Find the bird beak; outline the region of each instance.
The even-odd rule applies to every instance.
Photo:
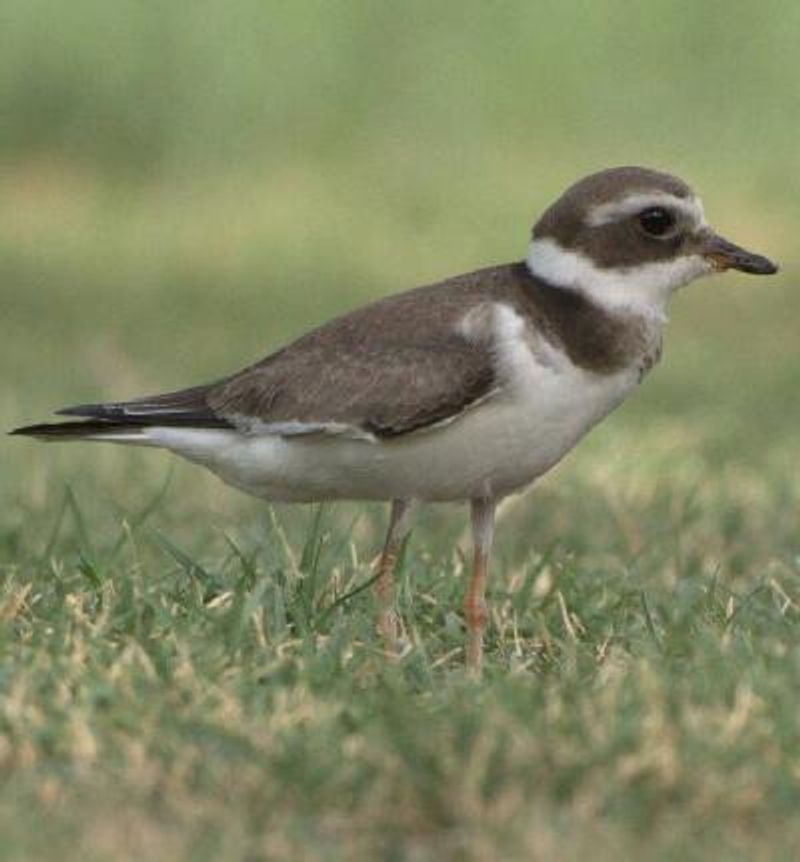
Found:
[[[765,257],[748,251],[716,234],[710,231],[701,238],[700,253],[711,263],[715,270],[722,272],[728,269],[734,269],[747,273],[759,275],[771,275],[778,271],[778,266]]]

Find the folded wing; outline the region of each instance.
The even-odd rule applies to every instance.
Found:
[[[391,438],[452,419],[493,392],[497,384],[490,346],[463,334],[458,325],[473,291],[430,287],[391,297],[329,322],[245,370],[215,383],[128,401],[81,405],[58,411],[62,415],[89,419],[96,434],[97,428],[159,426],[236,429],[246,433],[274,433],[286,436],[314,433],[342,433],[371,438]],[[34,426],[39,437],[47,426]],[[59,435],[68,434],[61,422]]]

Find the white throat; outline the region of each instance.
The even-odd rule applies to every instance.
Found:
[[[532,274],[554,285],[573,289],[582,293],[601,306],[611,310],[625,310],[666,321],[666,308],[672,292],[697,278],[712,273],[713,267],[700,255],[685,255],[669,261],[648,262],[626,268],[600,268],[589,258],[580,252],[564,248],[553,238],[534,238],[530,244],[526,262]]]

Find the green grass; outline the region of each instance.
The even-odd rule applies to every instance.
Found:
[[[28,0],[3,4],[0,62],[0,427],[38,421],[56,406],[191,384],[234,369],[331,314],[375,296],[523,253],[529,222],[566,183],[601,165],[635,162],[672,168],[698,185],[710,219],[725,235],[782,261],[782,275],[765,281],[733,276],[693,286],[675,300],[663,363],[635,397],[534,490],[503,508],[497,533],[485,678],[477,684],[463,674],[461,600],[469,550],[464,513],[452,506],[423,509],[405,552],[398,602],[409,648],[396,666],[381,656],[368,580],[386,515],[379,506],[267,507],[160,453],[4,440],[0,460],[0,860],[506,860],[789,860],[800,848],[800,537],[797,518],[798,233],[798,10],[794,3],[626,4],[263,2],[143,4]]]
[[[797,674],[800,670],[796,490],[778,476],[722,478],[709,469],[687,481],[665,471],[660,489],[625,474],[618,469],[548,485],[532,504],[508,512],[502,524],[485,681],[476,685],[463,676],[459,617],[464,561],[426,528],[412,539],[405,558],[399,602],[411,647],[398,667],[387,665],[378,648],[369,593],[336,603],[369,577],[368,559],[358,548],[374,544],[373,519],[356,541],[345,527],[356,511],[311,510],[296,520],[254,513],[246,524],[224,523],[204,538],[175,522],[173,487],[133,512],[102,513],[69,492],[49,512],[27,512],[26,527],[4,532],[6,567],[3,593],[2,828],[6,858],[255,858],[562,858],[781,858],[780,848],[799,837],[792,825],[798,800]]]

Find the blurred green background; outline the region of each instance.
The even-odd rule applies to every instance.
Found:
[[[364,778],[352,806],[375,804],[361,837],[403,808],[412,829],[475,829],[486,842],[460,859],[501,859],[490,837],[506,823],[528,824],[532,797],[550,805],[523,837],[537,853],[550,839],[553,858],[644,858],[649,823],[658,825],[663,848],[682,840],[682,859],[712,817],[721,836],[742,824],[750,858],[796,799],[796,710],[797,672],[785,629],[797,604],[765,601],[731,663],[732,606],[686,600],[716,577],[747,596],[758,578],[779,578],[790,593],[797,576],[797,481],[800,167],[800,5],[790,0],[703,2],[350,2],[2,0],[0,27],[0,428],[38,421],[63,404],[134,396],[208,380],[242,366],[331,315],[381,295],[524,254],[532,221],[565,186],[596,168],[629,163],[658,167],[686,177],[702,195],[709,219],[723,235],[782,263],[781,274],[768,280],[733,274],[693,285],[675,300],[662,363],[631,402],[609,419],[533,494],[508,509],[498,534],[497,592],[530,568],[534,549],[560,549],[563,567],[547,574],[591,631],[584,646],[567,638],[552,665],[525,646],[536,675],[509,676],[505,640],[492,653],[500,680],[478,710],[471,694],[440,684],[438,656],[458,647],[457,597],[448,593],[428,630],[434,657],[394,701],[367,681],[367,703],[323,664],[284,670],[268,696],[297,704],[297,735],[264,742],[260,647],[247,654],[205,633],[217,618],[207,606],[175,607],[158,638],[134,615],[184,583],[145,538],[147,564],[109,564],[108,590],[142,589],[111,633],[74,609],[95,600],[84,548],[117,544],[122,514],[145,507],[169,477],[170,485],[149,522],[216,572],[230,532],[257,548],[266,510],[194,467],[171,464],[166,454],[97,446],[44,447],[6,438],[0,451],[0,573],[16,605],[0,600],[4,641],[2,718],[19,733],[0,739],[0,774],[13,805],[1,826],[29,855],[40,839],[43,858],[178,858],[177,845],[196,833],[210,860],[228,823],[246,831],[283,798],[284,776],[297,784],[295,852],[268,858],[339,858],[300,849],[316,806],[347,818],[345,794],[304,773],[307,716],[344,715],[329,756],[330,786],[339,789],[339,748],[392,752],[399,721],[430,754],[430,769],[356,759]],[[532,790],[510,770],[505,813],[480,802],[437,822],[429,796],[462,780],[448,728],[471,715],[489,733],[496,719],[541,767]],[[425,517],[416,539],[415,578],[432,578],[464,522],[446,509]],[[166,651],[162,670],[131,686],[118,718],[103,712],[102,693],[128,684],[128,645]],[[163,781],[181,815],[167,823],[152,799],[118,828],[103,787],[127,797]],[[539,638],[541,615],[556,632],[560,618],[542,588],[520,611]],[[170,669],[194,661],[194,686],[177,702]],[[363,560],[378,542],[379,522],[368,517],[355,533]],[[251,784],[236,785],[238,745],[253,744]],[[135,852],[118,837],[145,821],[155,838]],[[286,515],[290,544],[301,545],[309,522],[303,511]],[[194,757],[211,771],[208,785],[173,767]],[[606,754],[594,740],[598,712],[613,715]],[[62,656],[74,673],[75,704],[59,689]],[[370,649],[369,607],[349,618]],[[457,592],[458,558],[448,555],[441,581]],[[94,824],[90,852],[69,838],[85,822]],[[84,519],[61,508],[66,484],[73,489]],[[596,660],[626,627],[613,663]],[[66,803],[77,775],[90,801]],[[739,702],[738,730],[716,733]],[[51,835],[31,825],[61,812]],[[663,603],[652,619],[640,587]],[[629,746],[641,746],[642,773],[631,767]],[[373,731],[372,718],[387,702],[386,726]],[[433,844],[431,853],[391,858],[450,859]],[[40,604],[22,613],[31,583]],[[674,716],[689,702],[695,710],[682,725]]]
[[[375,296],[489,263],[521,257],[534,216],[570,181],[602,166],[635,163],[665,168],[688,178],[703,196],[710,219],[724,234],[782,261],[781,278],[756,282],[737,277],[697,286],[676,304],[666,360],[655,389],[680,380],[682,407],[757,364],[761,371],[750,408],[772,412],[770,388],[781,375],[794,373],[795,245],[799,221],[800,8],[792,2],[602,3],[255,2],[74,2],[4,0],[0,14],[0,286],[3,298],[0,407],[4,424],[39,419],[44,411],[72,400],[114,397],[189,383],[235,368],[334,312]],[[14,441],[14,458],[24,457],[24,446]]]
[[[621,423],[645,415],[711,435],[710,454],[735,449],[744,459],[760,459],[775,441],[791,434],[798,411],[792,385],[798,370],[795,238],[800,224],[800,86],[800,8],[793,2],[601,3],[255,2],[73,2],[5,0],[0,11],[0,283],[2,302],[0,417],[3,427],[41,419],[53,408],[75,401],[125,397],[209,379],[249,362],[327,316],[376,296],[484,265],[523,256],[531,221],[569,182],[600,167],[631,162],[663,168],[687,177],[703,195],[709,217],[722,233],[782,262],[779,278],[756,282],[737,275],[695,286],[675,303],[664,363]],[[42,460],[74,478],[99,457],[116,471],[130,455],[43,451],[16,440],[3,444],[3,492],[21,493]]]

